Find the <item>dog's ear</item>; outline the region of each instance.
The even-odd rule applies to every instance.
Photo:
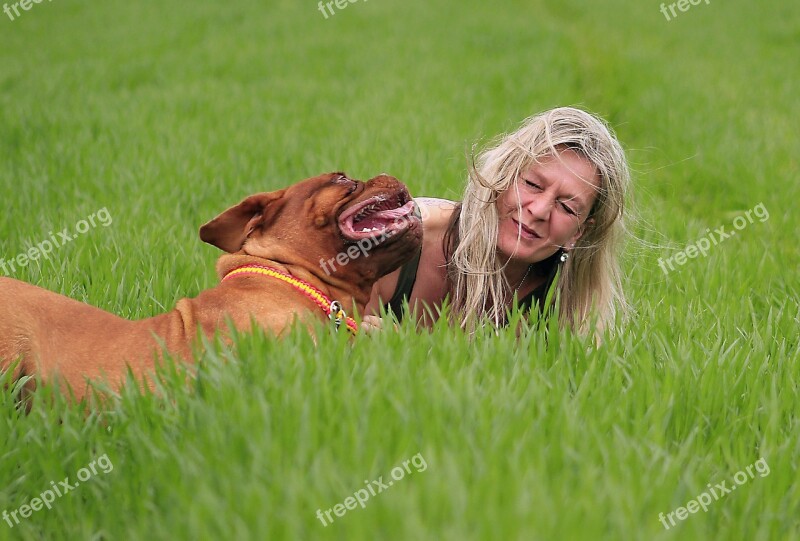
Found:
[[[211,244],[227,252],[232,253],[239,251],[247,238],[255,228],[263,225],[276,210],[276,206],[283,197],[285,190],[261,193],[250,196],[237,205],[228,209],[201,227],[199,231],[200,237],[204,242]]]

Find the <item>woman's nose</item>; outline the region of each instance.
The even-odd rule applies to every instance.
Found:
[[[531,196],[529,201],[525,202],[523,207],[534,219],[546,221],[549,217],[555,202],[552,198],[542,193]]]

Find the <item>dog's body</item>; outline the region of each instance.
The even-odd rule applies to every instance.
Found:
[[[104,379],[115,389],[125,380],[128,366],[137,379],[151,375],[162,347],[187,361],[192,361],[192,347],[199,328],[206,337],[225,330],[228,319],[239,330],[250,330],[252,322],[278,335],[296,318],[327,318],[321,308],[293,285],[268,276],[246,274],[224,278],[219,285],[191,299],[181,299],[171,312],[134,322],[55,293],[12,279],[0,278],[0,370],[5,370],[19,358],[13,378],[36,374],[46,380],[57,376],[80,400],[87,392],[87,380]],[[222,279],[235,269],[248,265],[271,268],[304,281],[332,300],[339,300],[346,310],[364,311],[373,282],[408,260],[420,246],[421,223],[410,213],[413,205],[404,186],[390,176],[379,176],[366,183],[356,182],[337,172],[309,179],[284,190],[251,196],[201,228],[201,239],[231,253],[220,257],[216,268]],[[355,224],[378,226],[386,241],[376,244],[370,254],[337,269],[332,275],[322,271],[318,261],[337,254],[375,230],[369,226],[356,233]]]

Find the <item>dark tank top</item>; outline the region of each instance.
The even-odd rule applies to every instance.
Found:
[[[420,259],[421,251],[416,253],[414,257],[402,267],[399,275],[397,284],[394,295],[385,306],[385,309],[392,312],[398,321],[402,321],[404,314],[403,305],[404,301],[408,303],[416,280],[417,271]],[[518,308],[522,311],[529,312],[534,303],[541,309],[543,303],[548,290],[555,276],[555,272],[551,272],[547,279],[530,293],[518,301]]]

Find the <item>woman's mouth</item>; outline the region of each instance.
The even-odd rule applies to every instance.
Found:
[[[512,218],[511,219],[519,233],[521,238],[531,240],[542,239],[541,235],[537,234],[534,230],[527,227],[516,220]]]

